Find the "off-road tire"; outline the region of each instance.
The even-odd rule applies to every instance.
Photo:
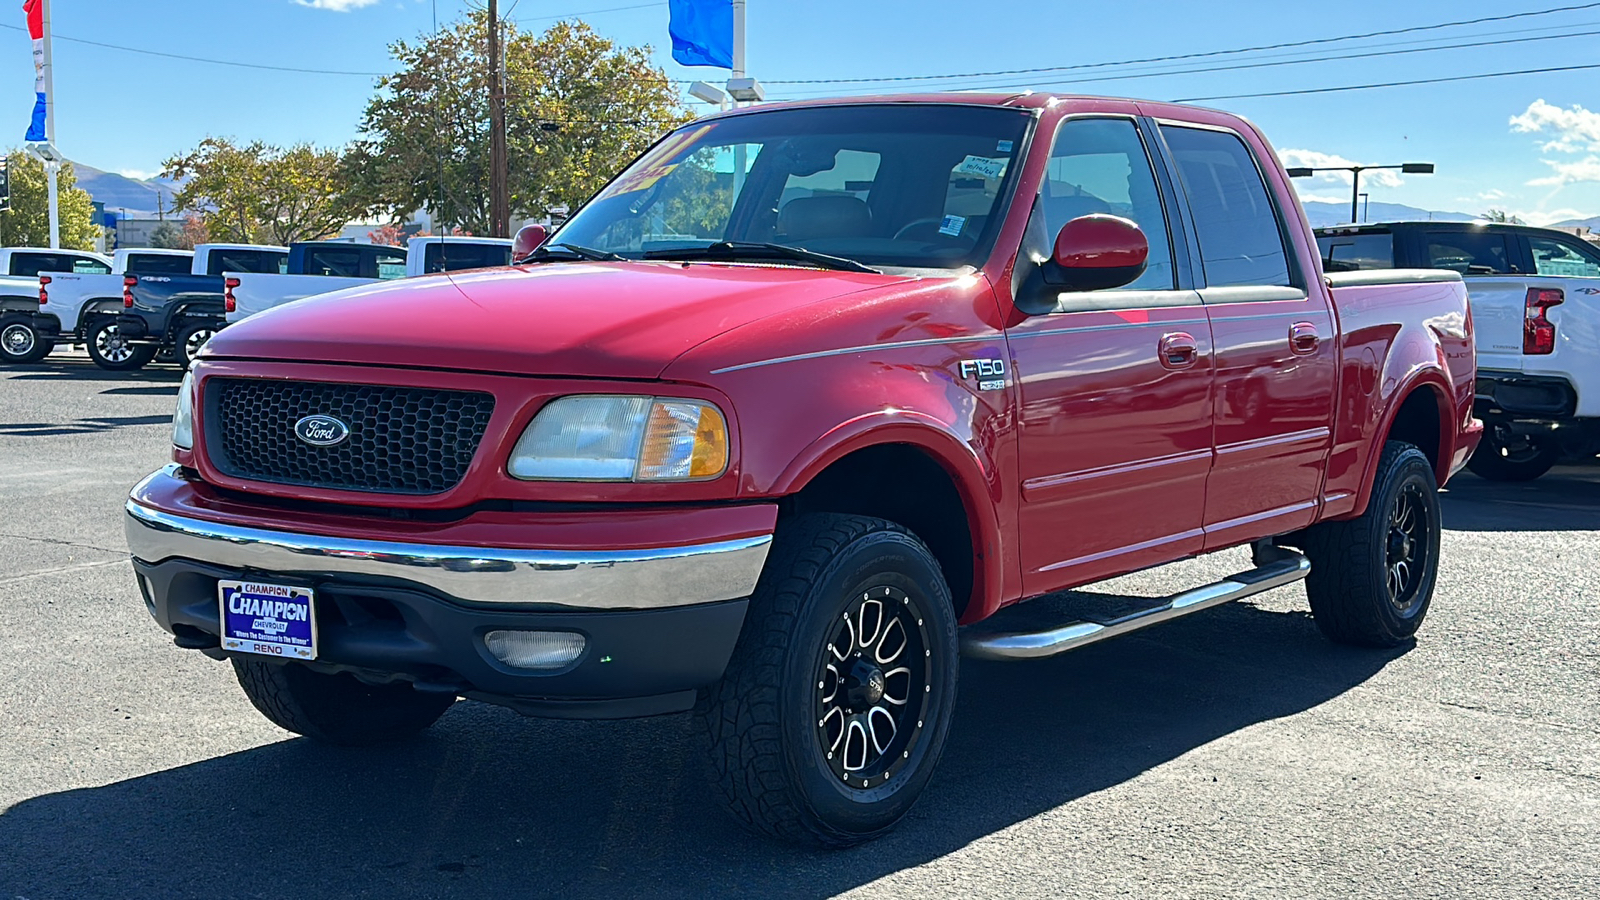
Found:
[[[199,347],[194,347],[194,352],[190,352],[190,343],[199,335],[206,333],[213,336],[220,327],[214,323],[204,322],[193,322],[185,325],[178,330],[175,344],[172,353],[173,361],[179,365],[182,370],[187,371],[193,363],[194,354],[198,352]]]
[[[1468,461],[1468,468],[1479,477],[1492,481],[1515,482],[1534,480],[1542,476],[1558,463],[1562,456],[1560,448],[1554,441],[1529,441],[1529,446],[1513,448],[1505,445],[1500,426],[1487,422],[1480,443]]]
[[[922,541],[900,526],[884,520],[855,515],[813,514],[783,522],[750,604],[740,638],[722,680],[700,693],[695,718],[698,731],[708,745],[713,780],[733,817],[760,833],[799,844],[838,848],[869,840],[889,831],[909,811],[930,778],[943,749],[954,704],[959,661],[955,613],[940,566]],[[857,787],[848,771],[849,737],[835,759],[824,746],[816,704],[827,702],[816,670],[820,662],[831,668],[841,619],[860,607],[862,643],[866,646],[866,590],[882,590],[918,642],[906,655],[924,666],[904,691],[908,699],[899,709],[911,710],[873,766],[885,766],[878,785]],[[880,608],[878,623],[889,633],[884,615],[899,615]]]
[[[1436,482],[1432,464],[1418,448],[1392,440],[1385,445],[1377,467],[1371,498],[1365,512],[1355,519],[1320,523],[1296,538],[1313,564],[1305,585],[1316,625],[1329,640],[1344,644],[1372,647],[1393,647],[1413,638],[1428,610],[1436,583],[1441,521]],[[1404,607],[1391,598],[1390,575],[1394,522],[1402,496],[1415,505],[1413,516],[1424,523],[1415,540],[1406,545],[1422,551],[1414,589],[1403,593]]]
[[[297,663],[282,663],[236,658],[231,659],[238,681],[251,702],[267,719],[287,730],[321,742],[345,746],[360,746],[389,742],[409,737],[428,728],[456,701],[454,695],[421,692],[404,683],[370,686],[347,674],[327,674],[315,672]]]
[[[0,361],[13,364],[31,364],[41,360],[50,353],[54,346],[54,341],[43,338],[29,321],[24,318],[0,319]]]
[[[126,347],[127,356],[119,358],[113,358],[106,355],[102,337],[108,331],[112,334],[116,333],[117,325],[115,319],[102,319],[92,325],[86,335],[86,349],[91,360],[97,367],[107,371],[134,371],[144,368],[156,355],[156,346],[147,344],[137,344]]]

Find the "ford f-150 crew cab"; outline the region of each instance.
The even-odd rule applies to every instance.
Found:
[[[1437,489],[1474,449],[1473,346],[1464,287],[1454,271],[1322,272],[1312,233],[1267,142],[1250,123],[1223,113],[1158,103],[1029,94],[947,94],[759,106],[702,118],[664,137],[516,266],[360,287],[270,310],[217,334],[180,388],[172,462],[134,487],[124,517],[138,584],[154,618],[181,645],[230,662],[246,694],[269,719],[294,732],[339,744],[395,739],[425,729],[462,696],[546,716],[615,717],[693,711],[723,799],[739,819],[774,836],[835,847],[873,837],[899,821],[928,782],[951,724],[960,654],[1003,660],[1038,658],[1303,579],[1318,628],[1336,642],[1388,646],[1412,639],[1433,597],[1441,534]],[[1110,616],[1082,605],[1067,619],[1021,622],[1027,599],[1207,552],[1248,545],[1254,569]]]
[[[1473,315],[1478,364],[1476,414],[1485,424],[1484,437],[1468,464],[1477,475],[1494,480],[1530,480],[1541,476],[1564,456],[1594,456],[1600,448],[1600,248],[1569,233],[1530,226],[1426,221],[1320,228],[1317,239],[1327,271],[1348,271],[1400,267],[1451,269],[1464,275]]]

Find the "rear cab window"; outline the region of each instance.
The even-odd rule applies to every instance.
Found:
[[[1320,235],[1317,240],[1325,271],[1338,272],[1395,268],[1394,235],[1386,230],[1340,234]]]
[[[490,245],[452,242],[427,242],[423,253],[424,271],[430,273],[494,267],[509,265],[511,246]]]
[[[360,277],[361,271],[362,252],[358,247],[342,248],[313,249],[309,252],[305,269],[305,274],[329,277]]]
[[[190,256],[159,254],[131,254],[127,257],[126,270],[127,274],[190,274],[192,266],[192,260]]]
[[[1295,286],[1279,218],[1252,154],[1239,136],[1231,132],[1163,123],[1161,130],[1175,161],[1194,221],[1207,287]]]
[[[255,274],[284,274],[287,269],[287,251],[242,249],[215,249],[210,252],[207,262],[207,274],[215,276],[228,272]]]

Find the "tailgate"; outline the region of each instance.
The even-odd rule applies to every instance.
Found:
[[[1554,278],[1473,276],[1465,279],[1474,323],[1479,368],[1521,372],[1524,367],[1523,340],[1527,293],[1530,286],[1547,284],[1552,287],[1564,287]]]

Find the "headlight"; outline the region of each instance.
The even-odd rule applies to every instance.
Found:
[[[191,371],[184,376],[179,392],[177,409],[173,419],[172,441],[177,447],[187,450],[192,450],[194,444],[193,433],[194,377]]]
[[[628,396],[577,395],[557,399],[542,409],[517,442],[507,466],[512,477],[525,480],[651,481],[698,480],[714,478],[724,473],[728,462],[728,435],[724,416],[714,404],[694,400]]]

